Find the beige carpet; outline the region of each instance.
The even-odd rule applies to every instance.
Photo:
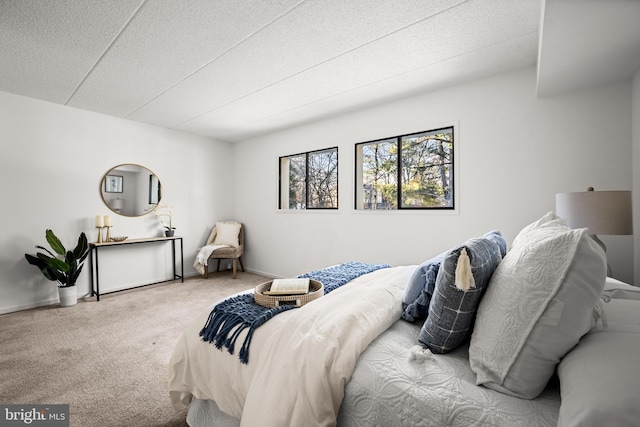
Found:
[[[175,413],[169,400],[166,383],[168,362],[175,344],[186,324],[203,310],[207,310],[221,298],[255,286],[269,279],[255,274],[239,272],[236,280],[232,280],[230,272],[210,273],[209,279],[189,278],[183,283],[177,281],[102,296],[99,303],[94,298],[83,300],[73,307],[61,308],[57,305],[0,315],[0,402],[4,404],[69,404],[71,426],[185,426],[185,413]]]

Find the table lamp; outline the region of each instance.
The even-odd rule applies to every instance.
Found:
[[[111,209],[118,213],[124,208],[124,200],[122,199],[116,198],[118,199],[112,199],[109,201],[109,205]]]
[[[571,228],[588,228],[591,236],[603,249],[606,254],[606,246],[596,235],[633,235],[631,191],[594,191],[594,187],[589,187],[586,192],[556,193],[556,216],[566,219],[567,225]],[[611,275],[611,267],[607,264],[607,274]]]

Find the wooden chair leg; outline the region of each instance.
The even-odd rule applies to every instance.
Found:
[[[209,267],[207,264],[205,267],[204,265],[204,279],[208,279]]]
[[[217,264],[217,270],[215,271],[219,272],[220,270],[219,271],[220,267],[220,263],[221,259],[218,259]]]
[[[242,271],[244,272],[245,270],[244,268],[242,256],[240,256],[239,259],[241,270]]]
[[[232,264],[233,272],[232,278],[235,279],[236,279],[236,258],[233,258]]]

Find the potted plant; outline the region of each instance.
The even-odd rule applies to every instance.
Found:
[[[85,233],[83,231],[79,236],[77,244],[73,251],[67,251],[61,242],[51,229],[46,229],[46,239],[53,252],[42,246],[35,246],[45,252],[37,252],[36,255],[25,254],[27,261],[32,265],[38,267],[45,277],[49,280],[58,282],[58,286],[60,301],[60,305],[64,307],[75,305],[77,302],[76,282],[82,270],[84,261],[85,261],[90,251]]]
[[[157,217],[162,225],[163,225],[166,238],[167,237],[171,237],[174,235],[175,229],[172,225],[172,210],[171,206],[167,205],[159,205],[156,211],[156,219]]]

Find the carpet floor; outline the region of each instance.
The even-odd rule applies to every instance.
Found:
[[[54,305],[0,315],[0,404],[70,404],[70,426],[185,426],[186,412],[175,413],[169,400],[167,388],[167,368],[172,351],[184,328],[198,313],[211,308],[219,300],[229,295],[251,288],[269,279],[256,274],[239,272],[235,280],[231,278],[231,272],[210,273],[208,281],[201,278],[187,278],[184,283],[176,281],[101,296],[99,303],[93,298],[80,300],[76,306],[65,308]]]

